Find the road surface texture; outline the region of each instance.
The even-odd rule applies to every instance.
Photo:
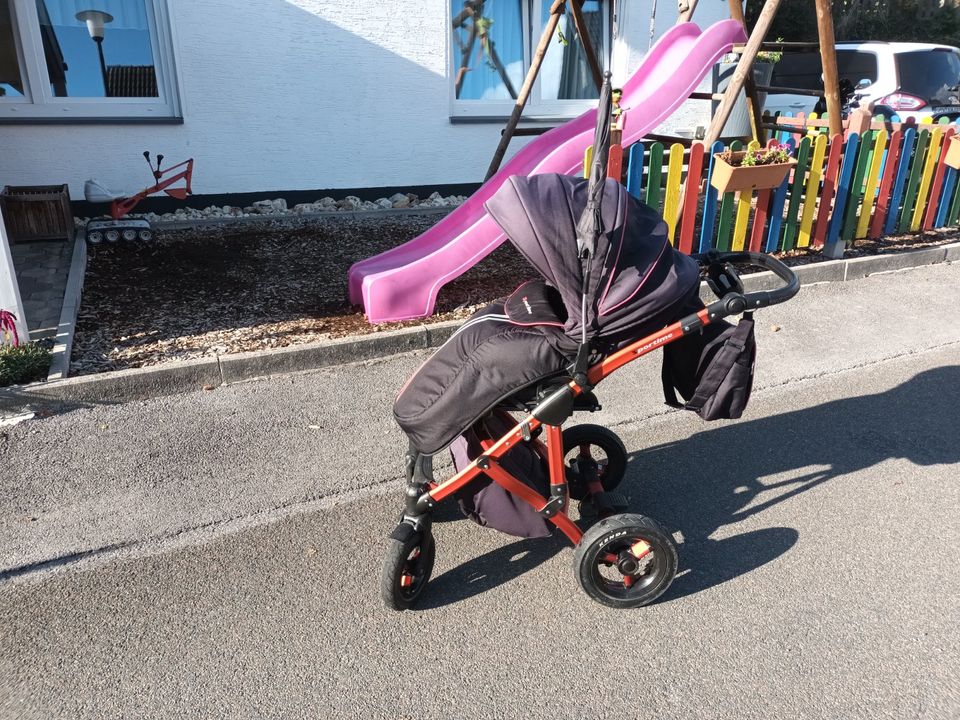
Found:
[[[737,718],[960,718],[960,322],[960,266],[943,265],[805,289],[794,302],[757,314],[760,359],[753,401],[741,421],[709,423],[661,405],[658,355],[626,367],[598,389],[604,411],[578,419],[612,425],[632,452],[624,488],[633,508],[661,520],[679,542],[681,574],[661,601],[647,608],[621,612],[595,604],[578,588],[563,538],[523,541],[479,528],[444,506],[436,522],[437,564],[419,611],[386,612],[377,594],[384,539],[400,510],[402,437],[389,416],[392,398],[424,353],[124,405],[88,407],[2,429],[0,455],[0,718]]]

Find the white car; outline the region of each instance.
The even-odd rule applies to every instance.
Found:
[[[860,100],[860,107],[885,106],[904,119],[914,118],[918,121],[926,117],[960,117],[960,48],[943,45],[916,43],[871,41],[867,42],[842,42],[836,44],[838,73],[841,84],[845,81],[855,88]],[[771,86],[823,91],[822,68],[819,52],[814,50],[807,52],[785,52],[773,68]],[[765,109],[771,113],[810,113],[817,106],[818,98],[806,95],[783,93],[769,93],[764,104]]]

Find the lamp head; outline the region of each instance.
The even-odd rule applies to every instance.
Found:
[[[102,40],[104,36],[104,32],[105,24],[112,22],[114,18],[108,13],[97,10],[84,10],[75,15],[76,19],[82,22],[85,22],[89,33],[92,39],[97,40]]]

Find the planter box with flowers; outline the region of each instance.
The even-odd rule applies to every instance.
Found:
[[[738,191],[775,188],[780,185],[791,168],[796,165],[796,160],[790,156],[790,147],[785,145],[774,145],[757,150],[735,151],[728,150],[716,154],[710,183],[721,193]]]

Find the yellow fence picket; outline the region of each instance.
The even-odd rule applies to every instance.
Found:
[[[866,237],[880,177],[888,135],[887,131],[885,129],[877,131],[873,153],[872,162],[869,169],[859,218],[854,238],[860,239]]]
[[[818,134],[814,141],[812,157],[807,185],[805,189],[802,215],[798,234],[797,247],[809,247],[812,231],[815,210],[820,187],[820,181],[822,176],[827,145],[827,136],[823,134]]]
[[[739,194],[731,248],[734,251],[741,251],[745,249],[746,235],[752,200],[752,190],[742,190]],[[747,151],[752,151],[760,149],[760,145],[755,139],[747,145]]]
[[[910,225],[911,233],[919,230],[927,203],[927,198],[934,171],[938,162],[940,154],[939,150],[944,127],[938,125],[932,132],[925,163],[922,173],[919,190]]]
[[[663,215],[668,226],[669,240],[674,246],[680,199],[680,186],[683,163],[684,148],[678,142],[670,146]]]
[[[593,155],[593,146],[591,145],[586,148],[584,154],[583,171],[583,175],[584,179],[589,179],[590,166],[592,161]]]

